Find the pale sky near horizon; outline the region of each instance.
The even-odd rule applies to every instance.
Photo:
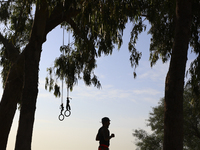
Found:
[[[164,95],[164,86],[165,78],[168,68],[168,63],[164,64],[159,60],[153,68],[150,67],[149,56],[150,35],[145,32],[139,36],[139,40],[136,46],[138,50],[142,52],[142,57],[136,70],[137,76],[135,80],[133,77],[133,69],[130,64],[129,58],[128,45],[132,25],[129,23],[124,33],[123,39],[123,44],[120,50],[114,49],[112,56],[104,56],[98,58],[97,65],[95,72],[102,84],[102,88],[98,89],[92,86],[88,87],[84,85],[83,81],[79,81],[72,92],[70,92],[72,113],[70,117],[66,118],[62,121],[57,120],[60,113],[61,98],[55,98],[53,94],[45,90],[44,86],[47,73],[45,68],[53,66],[54,59],[60,55],[59,49],[62,44],[62,35],[63,30],[59,26],[47,35],[47,42],[44,43],[43,48],[40,65],[39,90],[35,119],[32,144],[32,150],[87,150],[97,150],[98,142],[94,140],[98,130],[101,125],[100,121],[102,117],[108,116],[111,120],[111,123],[109,128],[111,133],[115,133],[116,137],[111,140],[110,150],[136,150],[135,139],[132,135],[134,129],[144,129],[150,132],[150,128],[146,126],[146,120],[153,107],[157,106],[158,102]],[[19,115],[19,111],[17,111],[10,135],[7,150],[13,150],[14,148]],[[65,33],[65,43],[67,46],[68,37],[67,33]],[[66,89],[65,87],[64,100],[66,99]],[[188,62],[192,61],[189,56]],[[0,92],[2,93],[2,88]]]

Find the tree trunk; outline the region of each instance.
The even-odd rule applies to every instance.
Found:
[[[24,51],[25,58],[24,73],[24,85],[22,97],[22,102],[21,107],[19,124],[16,141],[15,150],[31,150],[32,135],[33,131],[34,119],[36,107],[36,103],[38,92],[38,85],[39,67],[42,45],[45,41],[46,37],[45,29],[48,16],[48,11],[45,0],[42,0],[41,2],[37,4],[34,22],[30,40]]]
[[[23,91],[22,100],[22,106],[20,112],[20,117],[18,130],[16,142],[15,150],[31,150],[32,133],[33,131],[34,119],[36,106],[36,102],[38,93],[38,79],[39,67],[39,63],[41,51],[41,46],[39,52],[31,45],[27,46],[27,50],[25,53],[25,73],[24,82],[25,82]]]
[[[186,67],[188,47],[190,35],[191,16],[191,0],[176,0],[176,23],[174,43],[172,51],[171,59],[168,73],[167,73],[165,85],[165,104],[164,127],[164,140],[163,149],[166,150],[182,150],[183,148],[183,91],[184,87],[185,67]]]
[[[2,98],[0,104],[0,146],[0,150],[6,150],[7,143],[8,137],[11,127],[16,110],[17,106],[17,103],[20,101],[21,97],[22,90],[23,84],[23,65],[22,67],[23,61],[23,55],[21,55],[17,62],[13,64],[9,72]]]

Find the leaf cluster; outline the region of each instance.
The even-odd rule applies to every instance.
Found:
[[[174,41],[175,27],[175,9],[176,5],[175,1],[162,1],[154,0],[150,0],[146,2],[148,3],[148,5],[146,10],[145,11],[147,15],[148,20],[151,25],[151,29],[147,32],[152,35],[150,47],[150,54],[151,66],[155,64],[158,59],[161,58],[163,62],[165,62],[169,59],[171,55],[172,47]]]
[[[129,44],[129,50],[131,54],[130,59],[130,60],[132,67],[136,68],[139,64],[139,60],[141,59],[142,53],[137,50],[135,46],[138,39],[139,34],[144,31],[146,30],[146,26],[147,22],[148,21],[151,26],[147,34],[151,34],[150,52],[150,56],[149,58],[152,66],[156,63],[159,58],[161,58],[163,62],[165,62],[170,58],[172,49],[175,27],[175,5],[176,7],[175,1],[170,1],[148,0],[137,0],[135,1],[131,1],[129,7],[128,7],[130,11],[131,12],[127,13],[129,17],[131,22],[133,22],[133,27],[131,32],[131,36]],[[134,74],[136,76],[135,71]]]
[[[0,62],[0,66],[3,66],[3,68],[1,72],[2,81],[3,85],[3,89],[5,87],[5,83],[7,76],[9,72],[9,70],[11,66],[11,65],[10,61],[5,58],[6,57],[1,57]],[[5,51],[5,49],[4,51],[5,47],[2,47],[0,52],[0,56],[4,56],[5,54],[4,55]]]
[[[146,131],[142,129],[137,130],[134,130],[133,136],[137,138],[136,144],[137,148],[137,150],[162,150],[163,145],[162,144],[164,136],[164,99],[161,99],[158,106],[152,108],[152,112],[149,113],[149,118],[147,121],[147,126],[151,127],[152,133],[150,134]]]
[[[79,1],[77,7],[81,5],[80,9],[80,13],[78,14],[69,21],[62,24],[63,26],[66,25],[67,29],[71,28],[72,32],[74,41],[73,42],[73,48],[71,45],[63,46],[61,47],[61,51],[64,52],[59,58],[55,60],[55,64],[53,68],[56,77],[61,79],[65,79],[66,83],[71,89],[76,84],[79,79],[83,79],[86,85],[90,85],[92,84],[100,89],[100,82],[97,77],[94,73],[94,70],[97,66],[96,62],[96,58],[100,57],[103,55],[108,55],[112,54],[112,51],[116,44],[120,48],[122,41],[123,31],[128,20],[128,18],[125,12],[126,10],[124,6],[126,5],[126,1],[117,0],[119,1],[110,0],[98,1],[90,0],[88,1]],[[57,84],[53,84],[54,87]],[[45,85],[50,85],[49,83]]]
[[[92,84],[98,88],[102,87],[101,86],[100,82],[97,77],[94,73],[94,69],[96,64],[96,60],[88,54],[84,54],[79,51],[75,48],[69,45],[64,45],[60,47],[60,51],[62,52],[61,56],[55,60],[54,67],[48,68],[48,76],[46,77],[46,81],[45,88],[50,90],[51,92],[53,89],[55,97],[60,96],[60,87],[57,82],[58,78],[65,82],[67,86],[71,90],[72,90],[74,85],[77,84],[79,79],[83,79],[85,83],[85,84],[90,86]],[[53,78],[58,77],[55,79]]]
[[[199,95],[200,87],[199,89],[200,77],[200,59],[200,55],[199,57],[200,51],[200,17],[200,12],[198,11],[200,7],[200,4],[198,0],[194,0],[192,4],[193,10],[192,8],[193,18],[191,28],[191,32],[190,45],[192,49],[192,50],[196,55],[197,56],[195,60],[190,64],[190,67],[188,71],[186,72],[190,74],[190,78],[188,82],[188,83],[191,87],[193,91],[194,91],[196,95]]]
[[[24,47],[28,43],[29,39],[29,36],[32,28],[33,20],[33,12],[32,12],[34,4],[34,1],[22,0],[12,1],[14,0],[7,0],[7,1],[0,3],[0,24],[1,28],[0,33],[11,43],[12,43],[15,48],[20,52],[22,52]],[[1,59],[0,60],[0,64],[3,68],[1,72],[2,77],[3,85],[4,86],[7,75],[11,66],[11,63],[9,59],[7,59],[7,54],[6,45],[3,45],[3,44],[0,39],[0,55]]]
[[[110,1],[106,0],[104,1],[98,0],[100,1],[88,0],[90,1],[82,0],[46,0],[47,4],[47,8],[45,8],[49,10],[49,16],[58,16],[59,18],[61,13],[62,18],[66,18],[65,25],[71,28],[73,32],[75,50],[69,54],[73,56],[68,56],[68,60],[63,56],[58,59],[55,64],[55,68],[58,67],[56,74],[60,78],[58,71],[61,71],[63,67],[61,64],[63,61],[70,60],[70,63],[66,62],[66,64],[71,64],[66,71],[70,70],[71,74],[80,74],[81,71],[83,71],[83,78],[88,85],[93,83],[99,86],[99,82],[97,79],[96,75],[94,75],[92,71],[96,66],[96,58],[101,56],[103,54],[107,55],[111,54],[115,44],[117,44],[119,48],[122,42],[122,38],[123,30],[127,21],[127,17],[124,12],[125,10],[121,5],[125,5],[126,1],[119,0],[117,1]],[[32,31],[32,27],[34,19],[34,12],[36,9],[36,7],[40,7],[40,0],[19,0],[15,1],[11,0],[6,1],[8,2],[1,3],[0,12],[0,19],[4,28],[3,36],[11,41],[14,46],[20,50],[18,51],[23,51],[23,47],[27,44]],[[6,64],[3,49],[5,52],[5,48],[6,47],[2,46],[2,61],[2,65]],[[67,17],[65,16],[71,12],[76,12],[78,15]],[[78,78],[72,77],[71,81],[75,83]],[[5,70],[9,67],[4,66]],[[79,61],[79,63],[75,63],[75,61]],[[2,73],[6,75],[6,71]],[[71,82],[69,86],[73,85]],[[71,70],[76,69],[73,71]]]
[[[193,90],[191,86],[191,85],[188,84],[185,89],[186,89],[184,93],[184,99],[185,97],[184,104],[184,139],[185,147],[187,147],[192,150],[193,149],[199,149],[200,147],[200,106],[199,93],[197,96],[196,94]]]
[[[4,27],[3,31],[4,35],[7,39],[11,40],[14,45],[19,48],[23,47],[28,42],[30,33],[32,28],[33,20],[34,19],[33,14],[34,1],[29,0],[19,0],[15,1],[11,0],[6,1],[8,2],[1,3],[0,12],[0,19],[2,27],[3,28]]]
[[[164,1],[156,0],[137,0],[135,1],[131,1],[130,5],[130,11],[131,12],[127,13],[130,19],[133,24],[133,28],[131,33],[131,37],[129,45],[129,50],[131,50],[136,54],[132,56],[140,56],[140,54],[135,48],[136,42],[140,33],[146,30],[145,20],[147,20],[151,26],[147,34],[151,34],[150,52],[150,56],[149,58],[151,62],[151,66],[155,65],[158,59],[161,58],[164,64],[171,56],[173,43],[174,41],[175,30],[176,20],[176,2],[174,1],[162,0]],[[199,13],[200,4],[198,0],[194,0],[192,3],[192,21],[191,30],[190,45],[193,51],[197,54],[199,53],[200,43],[199,37],[200,25]],[[139,57],[133,57],[135,61],[134,63],[137,67],[138,63],[136,58],[141,58]]]
[[[200,147],[200,109],[199,96],[196,95],[192,90],[191,86],[188,85],[185,87],[184,94],[183,108],[184,112],[184,143],[183,141],[184,146],[184,150],[190,150],[199,149]],[[164,99],[161,99],[158,106],[152,108],[152,112],[150,112],[148,121],[147,126],[151,127],[152,133],[148,134],[145,130],[141,129],[137,130],[134,130],[133,137],[134,135],[137,139],[136,144],[138,146],[138,150],[144,150],[149,149],[161,150],[162,148],[163,139],[164,135]]]
[[[115,44],[117,44],[119,49],[122,43],[122,40],[123,30],[127,21],[127,16],[123,13],[124,9],[122,6],[125,2],[123,1],[112,1],[114,0],[108,1],[109,0],[101,1],[95,1],[90,0],[90,1],[85,2],[82,7],[81,12],[75,19],[74,21],[75,21],[82,35],[80,36],[76,34],[74,34],[76,44],[80,46],[77,48],[83,50],[85,46],[85,44],[93,46],[94,47],[89,47],[93,52],[96,57],[100,57],[103,54],[107,55],[111,54]]]
[[[149,134],[144,130],[140,129],[138,130],[134,130],[133,136],[134,136],[139,140],[136,143],[137,148],[135,149],[138,150],[162,150],[162,137],[160,137],[154,133],[150,134]]]

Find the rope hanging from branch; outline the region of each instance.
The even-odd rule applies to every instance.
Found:
[[[64,119],[64,117],[69,117],[71,114],[70,99],[73,99],[69,97],[69,82],[67,82],[67,94],[66,105],[66,109],[63,115],[64,108],[63,103],[63,87],[64,75],[62,72],[61,80],[62,80],[61,99],[61,103],[60,107],[61,111],[59,116],[58,117],[60,121],[63,121]],[[68,49],[70,46],[70,32],[69,30],[68,43]],[[63,26],[63,48],[64,46],[64,34],[65,26]],[[63,49],[63,51],[63,57],[65,54]],[[69,57],[69,53],[68,56],[66,57]]]

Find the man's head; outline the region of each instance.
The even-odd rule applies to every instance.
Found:
[[[102,122],[103,126],[109,127],[110,123],[110,119],[108,117],[104,117],[103,119],[102,117]]]

